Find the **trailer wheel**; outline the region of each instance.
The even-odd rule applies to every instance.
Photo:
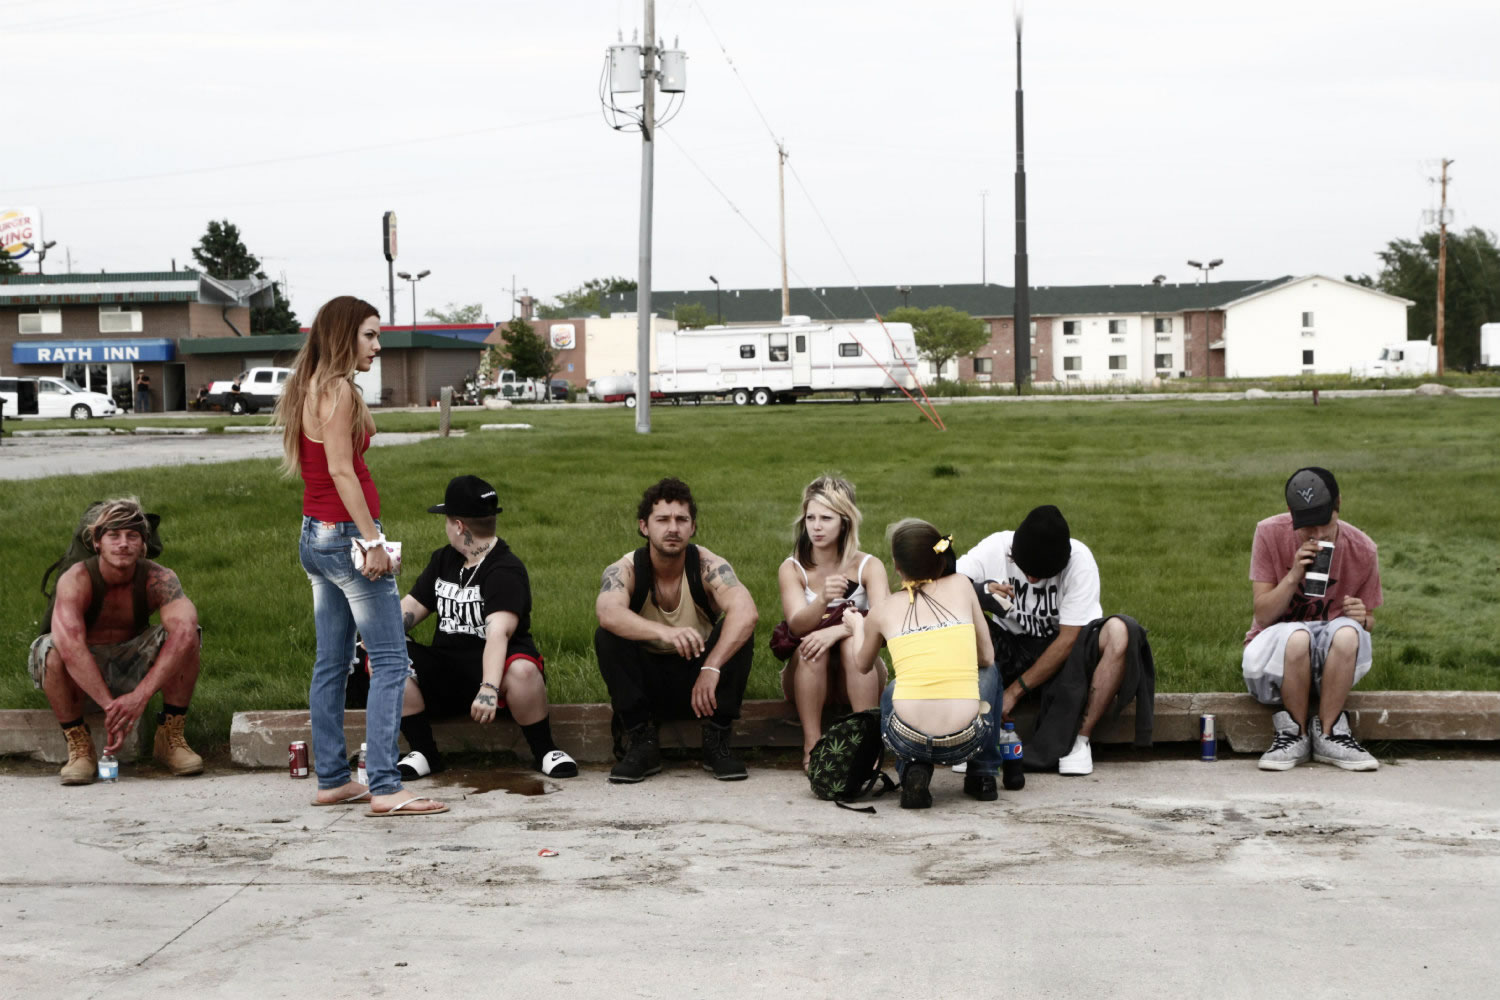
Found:
[[[731,398],[734,404],[738,406],[745,406],[749,401],[749,393],[744,389],[737,389],[732,392]]]
[[[764,388],[758,388],[753,391],[752,400],[756,406],[767,406],[772,400],[771,392]]]
[[[856,391],[853,394],[853,401],[857,406],[861,401],[861,396],[860,392]]]
[[[637,399],[635,394],[628,394],[625,398],[624,402],[627,408],[634,409],[637,405]]]

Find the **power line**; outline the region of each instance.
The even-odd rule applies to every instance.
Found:
[[[96,185],[130,183],[199,174],[260,167],[416,145],[497,132],[528,128],[591,117],[592,111],[549,118],[481,128],[368,145],[356,146],[242,162],[188,168],[122,177],[32,185],[18,185],[14,190],[21,192],[56,190]]]

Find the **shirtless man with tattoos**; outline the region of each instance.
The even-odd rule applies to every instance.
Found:
[[[413,780],[445,769],[434,740],[430,719],[467,714],[476,722],[488,723],[507,708],[529,744],[535,768],[551,778],[568,778],[578,774],[576,761],[555,745],[551,732],[543,660],[530,633],[531,594],[526,567],[495,532],[500,509],[495,488],[477,476],[463,475],[450,480],[443,503],[428,508],[430,513],[444,514],[448,544],[437,550],[401,605],[406,632],[435,612],[438,621],[431,647],[407,640],[413,670],[406,681],[401,728],[411,750],[397,763],[403,780]]]
[[[744,764],[730,754],[731,727],[739,712],[753,657],[752,637],[759,617],[753,600],[726,560],[689,541],[696,533],[696,504],[687,484],[667,477],[646,490],[638,506],[638,530],[648,544],[618,559],[605,570],[595,608],[600,625],[595,634],[596,656],[628,745],[608,778],[613,783],[635,783],[662,770],[657,727],[661,720],[692,716],[702,720],[703,767],[720,780],[742,780],[748,776]]]
[[[185,715],[200,672],[200,634],[196,610],[173,571],[144,558],[150,525],[140,503],[132,496],[97,504],[86,537],[95,555],[69,568],[59,579],[48,629],[30,647],[28,666],[34,685],[44,692],[66,738],[70,758],[59,774],[64,785],[92,784],[97,774],[97,760],[85,712],[103,710],[106,730],[104,753],[116,753],[156,692],[164,694],[154,741],[154,758],[178,776],[201,774],[204,762],[184,741]],[[149,624],[152,613],[159,615],[159,625]]]

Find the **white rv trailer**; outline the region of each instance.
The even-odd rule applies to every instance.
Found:
[[[657,359],[660,392],[671,397],[725,396],[738,405],[796,401],[797,397],[825,391],[850,392],[857,398],[898,392],[897,385],[915,393],[921,369],[911,325],[902,323],[852,322],[813,323],[806,316],[788,316],[778,325],[722,327],[657,332]]]

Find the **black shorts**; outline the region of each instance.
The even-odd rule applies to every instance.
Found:
[[[421,692],[428,712],[434,718],[467,715],[483,680],[482,651],[473,653],[450,649],[438,649],[407,640],[407,649],[417,685]],[[501,676],[501,686],[511,663],[519,658],[534,663],[540,673],[545,669],[540,655],[525,652],[508,653]],[[504,699],[497,696],[497,709],[505,709]]]

